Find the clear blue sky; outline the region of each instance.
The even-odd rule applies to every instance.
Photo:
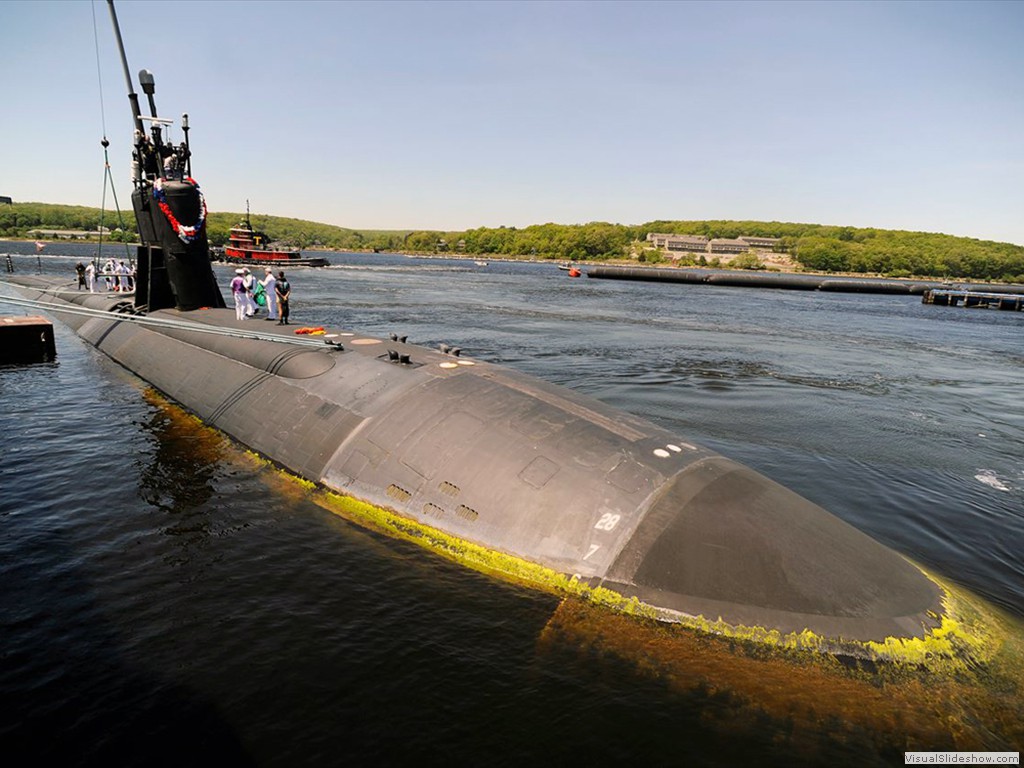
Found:
[[[300,2],[153,2],[121,0],[117,7],[132,73],[147,67],[156,75],[158,107],[164,117],[190,115],[194,173],[214,211],[242,211],[249,198],[254,211],[369,229],[444,228],[600,221],[636,224],[657,219],[734,219],[775,220],[931,231],[1024,244],[1024,2]],[[22,200],[99,206],[103,179],[100,94],[93,17],[98,34],[105,124],[122,205],[128,201],[131,119],[105,2],[0,0],[0,44],[6,68],[0,82],[0,194]]]

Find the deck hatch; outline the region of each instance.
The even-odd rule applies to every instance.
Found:
[[[543,487],[560,469],[559,465],[552,461],[542,456],[538,456],[531,461],[519,474],[519,478],[528,484],[538,489]]]

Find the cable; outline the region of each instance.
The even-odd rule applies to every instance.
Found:
[[[97,72],[99,84],[99,94],[101,117],[101,122],[104,139],[106,139],[105,112],[103,97],[102,77],[101,73],[97,23],[95,13],[95,2],[91,3],[94,34],[95,52],[96,56]]]
[[[255,331],[250,332],[211,326],[185,321],[141,315],[128,314],[94,309],[73,304],[61,305],[50,302],[20,298],[0,297],[0,301],[27,308],[81,316],[112,321],[125,321],[147,326],[244,339],[269,341],[332,351],[342,351],[341,345],[328,339],[318,340],[309,337],[299,338]]]
[[[97,265],[102,258],[103,230],[105,211],[106,188],[109,180],[110,187],[118,217],[119,226],[122,232],[122,239],[125,249],[125,257],[132,262],[131,254],[127,242],[123,239],[126,232],[124,218],[122,214],[116,192],[116,187],[112,177],[108,151],[109,142],[106,130],[102,78],[98,38],[98,31],[95,13],[95,1],[91,4],[94,32],[94,37],[99,93],[102,133],[103,137],[101,143],[104,149],[104,178],[99,227],[99,243],[95,262]]]

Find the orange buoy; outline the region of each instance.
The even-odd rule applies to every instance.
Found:
[[[578,268],[572,267],[568,273],[569,277],[580,277],[582,273]]]

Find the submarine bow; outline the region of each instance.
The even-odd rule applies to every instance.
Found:
[[[915,566],[853,527],[778,484],[730,460],[718,457],[698,462],[668,482],[607,573],[605,585],[650,603],[691,615],[717,617],[732,624],[767,627],[786,633],[810,631],[820,635],[878,642],[889,636],[921,636],[937,623],[941,592]]]
[[[388,397],[379,381],[380,403],[361,408],[366,425],[346,439],[319,475],[326,485],[391,508],[501,552],[517,555],[660,609],[664,618],[690,616],[789,633],[809,631],[825,637],[881,642],[887,637],[920,637],[937,624],[943,593],[915,565],[825,510],[750,469],[594,400],[485,363],[449,372],[428,364],[425,372],[395,371],[418,383]]]

